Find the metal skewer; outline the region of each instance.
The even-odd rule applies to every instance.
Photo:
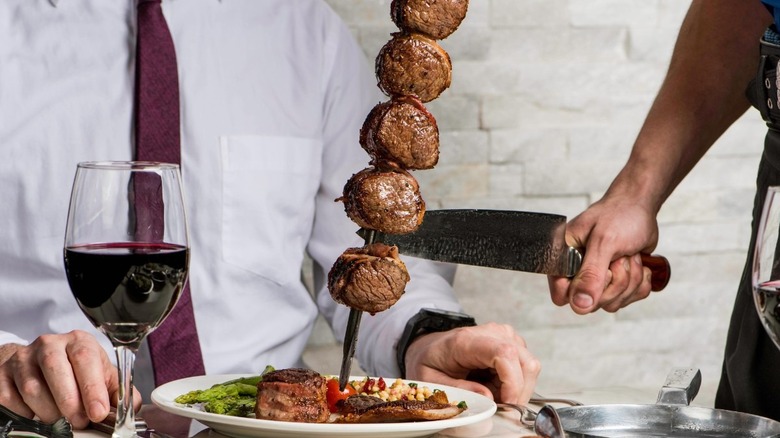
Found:
[[[345,337],[343,348],[343,355],[341,367],[339,375],[339,387],[340,391],[344,391],[349,378],[352,363],[356,348],[359,327],[363,312],[357,309],[351,308],[348,319],[348,323],[346,328]],[[375,234],[374,230],[368,230],[364,238],[365,246],[373,243]]]

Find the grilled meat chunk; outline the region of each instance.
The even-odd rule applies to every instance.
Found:
[[[362,248],[348,248],[335,262],[328,275],[328,287],[334,301],[356,309],[374,314],[387,309],[397,302],[403,294],[410,277],[404,263],[400,260],[397,247],[375,242]]]
[[[336,200],[344,202],[345,210],[348,216],[361,227],[393,234],[401,234],[411,232],[417,229],[422,222],[425,209],[425,204],[419,192],[419,184],[407,170],[393,168],[383,169],[375,167],[369,167],[353,175],[345,185],[342,197]]]
[[[258,384],[258,391],[255,412],[256,418],[281,421],[296,422],[321,423],[329,421],[330,413],[327,403],[326,394],[327,389],[325,377],[311,370],[299,368],[291,368],[273,371],[266,373]]]
[[[454,32],[459,26],[466,15],[468,8],[468,0],[393,0],[391,4],[391,16],[394,23],[401,29],[408,32],[417,32],[425,34],[435,39],[444,39]]]
[[[433,168],[439,160],[439,133],[436,120],[419,99],[413,96],[400,96],[375,106],[367,117],[360,132],[360,143],[372,158],[371,164],[386,162],[393,163],[402,168],[411,170],[428,169]]]
[[[436,41],[421,34],[394,33],[393,38],[382,47],[376,59],[375,66],[379,88],[389,96],[406,95],[415,95],[423,102],[428,102],[436,98],[451,85],[452,66],[449,55]]]
[[[454,417],[466,409],[449,404],[446,396],[443,392],[437,396],[436,392],[433,396],[423,401],[413,400],[401,400],[384,402],[380,399],[372,400],[365,400],[365,398],[374,399],[376,397],[358,396],[352,396],[343,401],[341,415],[336,421],[340,423],[365,423],[398,422],[429,420],[440,420]]]

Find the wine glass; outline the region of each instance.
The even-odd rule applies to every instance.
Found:
[[[761,322],[770,337],[778,348],[780,348],[780,235],[780,187],[774,186],[768,188],[757,233],[752,270],[752,280],[754,300]]]
[[[188,235],[179,166],[175,164],[137,161],[116,162],[83,162],[78,164],[72,189],[64,243],[64,262],[70,288],[81,309],[93,325],[108,337],[116,352],[120,384],[114,438],[136,437],[132,397],[133,369],[135,354],[144,338],[166,318],[181,294],[188,274],[189,258]]]

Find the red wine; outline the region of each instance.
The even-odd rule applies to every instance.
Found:
[[[778,288],[776,282],[767,282],[757,289],[754,288],[754,299],[760,319],[765,329],[770,337],[779,348],[780,346],[780,288]]]
[[[137,347],[146,335],[163,320],[174,306],[182,290],[187,274],[189,251],[184,246],[162,243],[142,243],[125,242],[82,245],[67,247],[64,254],[65,268],[70,288],[80,307],[91,322],[114,342]]]

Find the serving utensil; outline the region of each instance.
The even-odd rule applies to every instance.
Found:
[[[339,390],[344,391],[350,374],[352,362],[355,352],[359,327],[363,312],[351,307],[345,334],[345,338],[343,348],[343,353],[342,362],[339,375]]]
[[[565,241],[566,217],[554,214],[519,211],[474,209],[428,210],[419,228],[414,232],[403,234],[388,234],[377,231],[361,229],[356,233],[365,238],[371,232],[374,236],[373,241],[397,246],[400,253],[432,260],[545,274],[553,276],[572,277],[579,271],[582,260],[582,251],[567,245]],[[652,271],[651,288],[655,291],[662,290],[668,283],[671,273],[669,262],[664,256],[642,254],[642,263]]]
[[[565,438],[565,432],[558,413],[552,405],[547,404],[543,406],[537,414],[534,424],[534,432],[545,438]]]
[[[350,309],[343,347],[343,353],[342,362],[339,375],[339,390],[344,391],[350,375],[351,367],[356,348],[358,332],[363,312],[354,308]],[[366,246],[373,243],[376,235],[375,230],[364,230],[363,238]]]
[[[521,415],[520,420],[522,424],[533,428],[535,433],[545,438],[565,438],[566,436],[559,416],[553,405],[545,404],[538,413],[526,406],[516,404],[504,403],[496,403],[498,408],[512,409],[518,411]]]
[[[618,404],[590,405],[558,408],[557,413],[568,438],[621,437],[645,437],[656,436],[744,438],[768,437],[780,434],[780,422],[764,417],[740,412],[693,406],[689,406],[701,384],[701,372],[694,368],[677,368],[670,372],[655,404]]]

